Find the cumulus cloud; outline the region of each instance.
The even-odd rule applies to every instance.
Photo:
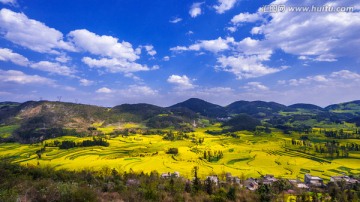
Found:
[[[75,50],[71,45],[63,40],[63,34],[59,31],[53,28],[48,27],[44,23],[28,18],[25,14],[21,13],[17,13],[7,9],[3,8],[0,12],[0,25],[1,35],[6,39],[14,43],[32,50],[42,53],[59,53],[58,50],[62,50],[73,51]]]
[[[30,67],[36,69],[47,72],[60,75],[67,76],[72,76],[75,72],[74,70],[69,67],[60,64],[55,62],[43,61],[39,61],[41,62],[34,63],[30,65]]]
[[[96,89],[96,93],[103,93],[108,94],[106,93],[110,93],[114,92],[110,89],[106,87],[103,87],[101,88],[97,90]]]
[[[11,5],[14,5],[12,6],[17,5],[17,1],[15,0],[0,0],[0,3]]]
[[[302,78],[286,80],[281,80],[277,82],[282,85],[297,86],[304,86],[309,85],[314,86],[318,85],[327,86],[331,85],[332,86],[342,86],[350,84],[351,85],[355,84],[357,85],[360,81],[360,74],[347,70],[342,70],[334,72],[333,72],[327,75],[324,74],[320,75],[315,75],[309,76]]]
[[[232,23],[250,22],[254,22],[262,18],[270,19],[265,21],[259,26],[253,27],[251,33],[263,35],[263,40],[270,49],[280,49],[286,53],[301,56],[299,59],[309,58],[310,60],[331,62],[335,61],[340,57],[359,57],[360,50],[358,34],[360,31],[360,12],[283,12],[265,13],[260,10],[256,13],[251,14],[247,13],[241,13],[232,19]],[[359,5],[354,1],[348,0],[335,2],[327,0],[322,0],[314,2],[310,1],[302,1],[300,5],[298,1],[294,0],[282,1],[277,0],[270,4],[273,5],[283,4],[287,7],[294,6],[320,6],[326,5],[337,6],[353,6],[359,9]]]
[[[143,98],[143,96],[150,97],[152,97],[158,95],[158,91],[151,88],[145,85],[130,85],[126,87],[128,88],[120,89],[110,89],[106,87],[103,87],[95,91],[98,93],[107,94],[108,97],[106,98],[120,96],[128,98]]]
[[[28,75],[20,71],[13,70],[9,70],[5,71],[4,70],[0,70],[0,82],[8,82],[20,84],[53,84],[54,82],[53,80],[43,77],[36,75]]]
[[[3,61],[9,61],[15,64],[22,66],[27,66],[29,64],[29,60],[25,57],[17,53],[15,53],[11,50],[6,48],[0,48],[0,60]]]
[[[94,84],[94,81],[93,81],[86,79],[80,79],[79,81],[81,86],[90,86]]]
[[[157,53],[153,46],[151,45],[145,45],[144,47],[147,52],[148,55],[153,56],[157,54]]]
[[[186,89],[191,89],[195,87],[192,83],[190,79],[185,75],[179,76],[181,75],[172,75],[168,77],[167,82],[171,83],[172,84],[176,85],[177,88],[185,90]]]
[[[163,61],[169,61],[170,59],[170,57],[168,56],[164,56],[163,59]]]
[[[66,63],[71,60],[71,58],[65,54],[63,54],[55,58],[55,60],[62,63]]]
[[[148,71],[152,69],[146,66],[147,65],[142,65],[134,62],[130,62],[126,60],[123,60],[115,58],[109,59],[108,58],[94,59],[89,57],[85,57],[83,58],[82,59],[82,63],[83,62],[92,68],[104,68],[109,72],[114,73],[124,72],[126,73],[131,72],[144,71]]]
[[[158,91],[151,88],[147,86],[143,85],[131,85],[126,89],[120,90],[119,92],[124,95],[127,96],[131,96],[129,97],[136,96],[153,96],[158,95]]]
[[[220,37],[218,39],[210,40],[201,40],[196,43],[189,46],[188,47],[184,46],[177,46],[169,49],[172,51],[178,51],[176,52],[185,51],[197,51],[204,50],[216,53],[222,51],[227,50],[230,48],[230,44],[234,43],[235,41],[233,37],[228,37],[225,39],[224,39]]]
[[[117,38],[111,36],[103,35],[101,36],[89,31],[85,29],[79,29],[81,30],[76,30],[69,32],[68,36],[78,49],[97,55],[113,58],[122,59],[132,61],[134,61],[139,58],[135,51],[130,43],[125,41],[119,42]]]
[[[258,13],[255,13],[251,14],[247,12],[245,13],[241,13],[233,17],[231,21],[234,24],[236,24],[248,22],[255,22],[264,18]]]
[[[182,18],[176,17],[172,19],[168,22],[176,24],[177,23],[182,21]]]
[[[252,91],[260,91],[258,90],[262,91],[269,90],[269,88],[261,83],[262,82],[249,82],[243,87],[246,89]]]
[[[239,56],[222,56],[217,59],[217,61],[219,64],[218,68],[219,68],[224,71],[230,72],[236,75],[238,79],[251,78],[259,77],[262,76],[280,71],[286,68],[287,67],[276,68],[272,68],[265,65],[261,62],[265,59],[255,55],[251,56],[237,55]]]
[[[214,5],[213,7],[216,11],[217,13],[221,14],[231,9],[236,5],[234,4],[238,1],[236,0],[218,0],[218,5]]]
[[[157,66],[150,68],[145,65],[138,64],[135,61],[140,58],[138,54],[141,54],[141,49],[145,47],[145,49],[149,55],[153,56],[157,53],[152,45],[141,46],[136,49],[133,49],[132,44],[128,42],[124,41],[120,42],[117,38],[111,36],[103,35],[101,36],[89,31],[85,29],[76,30],[69,33],[68,36],[77,49],[88,52],[97,56],[102,56],[98,60],[97,58],[85,57],[82,58],[82,62],[93,68],[105,68],[108,72],[113,73],[123,72],[124,73],[142,71],[154,70],[158,68]]]
[[[249,37],[245,38],[238,42],[233,39],[235,38],[229,37],[223,40],[220,36],[218,39],[212,40],[201,40],[187,47],[185,46],[179,46],[171,48],[170,50],[178,52],[185,51],[199,51],[203,50],[212,52],[214,53],[230,51],[230,53],[225,53],[217,57],[217,69],[225,71],[230,72],[236,75],[238,79],[254,78],[277,72],[285,69],[285,66],[273,68],[263,64],[264,62],[269,60],[273,52],[272,49],[268,48],[262,41],[256,40]]]
[[[196,2],[198,3],[193,3],[189,11],[190,16],[193,18],[194,18],[202,14],[201,4],[202,6],[203,2]]]

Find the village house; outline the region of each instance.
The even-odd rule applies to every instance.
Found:
[[[219,180],[217,175],[213,175],[211,176],[207,176],[206,179],[207,181],[208,179],[212,182],[217,186],[219,185]]]
[[[232,176],[231,173],[226,173],[226,182],[229,183],[239,184],[240,186],[241,181],[239,177]]]
[[[305,184],[308,186],[318,187],[322,187],[324,185],[323,183],[323,179],[317,176],[311,176],[311,175],[307,173],[306,175],[305,173],[304,180]]]
[[[277,181],[277,179],[273,176],[275,175],[273,175],[268,174],[264,176],[262,180],[262,183],[267,185],[271,185],[273,183]]]
[[[295,187],[299,189],[307,189],[305,190],[309,189],[309,186],[308,186],[304,183],[299,180],[295,179],[290,179],[289,182]]]
[[[250,179],[245,180],[244,185],[246,188],[252,191],[257,190],[259,185],[257,181],[257,179],[252,178],[248,178]]]
[[[342,182],[342,181],[346,183],[346,185],[352,185],[358,183],[359,181],[355,179],[345,175],[341,176],[332,176],[330,179],[331,182]]]
[[[175,173],[169,173],[171,172],[166,173],[162,173],[161,176],[161,178],[167,179],[172,177],[176,178],[180,177],[180,173],[177,171],[173,172]]]

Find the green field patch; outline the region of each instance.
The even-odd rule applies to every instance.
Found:
[[[125,158],[123,159],[128,161],[129,160],[134,160],[141,161],[141,159],[139,158]]]
[[[232,165],[238,162],[250,160],[252,158],[248,157],[246,158],[233,159],[227,162],[226,164],[231,165]]]
[[[342,170],[347,172],[351,172],[352,169],[344,166],[337,167],[339,168],[337,169]]]
[[[326,172],[323,170],[315,169],[311,169],[312,171],[321,172]]]
[[[341,171],[336,169],[328,169],[328,171],[339,174],[343,174],[344,172],[345,171]]]
[[[8,126],[4,126],[0,127],[0,138],[6,138],[10,137],[14,130],[15,131],[18,127],[19,129],[19,125],[10,125]]]
[[[310,173],[310,170],[302,168],[299,170],[304,173]]]

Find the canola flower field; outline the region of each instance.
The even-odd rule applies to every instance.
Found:
[[[183,176],[190,178],[193,166],[199,166],[199,176],[204,178],[211,174],[223,174],[229,171],[233,176],[245,177],[257,177],[267,174],[272,174],[278,177],[293,179],[303,179],[305,172],[329,180],[330,176],[345,174],[360,174],[360,153],[352,152],[348,158],[329,159],[285,148],[286,144],[292,139],[277,131],[269,135],[257,136],[249,132],[238,132],[239,138],[222,135],[213,136],[205,133],[208,128],[201,128],[190,134],[195,138],[204,138],[204,142],[200,144],[194,142],[191,138],[173,141],[163,140],[163,136],[157,135],[136,135],[108,138],[109,147],[96,146],[90,147],[78,147],[70,149],[60,149],[56,147],[47,147],[40,160],[35,152],[42,148],[46,142],[61,141],[67,140],[80,141],[92,138],[81,138],[68,136],[47,140],[42,143],[30,145],[15,143],[0,143],[0,157],[9,159],[13,162],[31,166],[49,166],[57,169],[76,170],[82,170],[86,169],[95,170],[106,168],[115,169],[121,172],[150,172],[155,170],[161,173],[178,171]],[[223,152],[223,157],[217,161],[209,161],[204,159],[204,151],[219,151]],[[168,148],[178,148],[178,155],[167,154]],[[112,131],[112,129],[103,129],[103,131]]]

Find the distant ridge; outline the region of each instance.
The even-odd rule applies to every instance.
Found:
[[[185,131],[193,131],[193,129],[207,123],[221,122],[232,130],[236,130],[240,128],[248,130],[253,129],[260,124],[284,130],[301,130],[314,126],[314,124],[336,124],[344,122],[353,123],[360,125],[360,100],[330,105],[324,108],[315,105],[302,103],[286,106],[275,102],[253,101],[237,101],[232,103],[227,106],[221,106],[196,98],[192,98],[168,107],[162,107],[145,103],[133,104],[123,104],[111,108],[92,105],[78,104],[66,102],[42,101],[28,101],[23,103],[11,102],[0,102],[0,127],[5,126],[12,126],[14,129],[10,138],[14,141],[30,143],[53,137],[66,135],[70,133],[85,134],[89,133],[89,128],[94,128],[94,124],[98,127],[105,127],[110,126],[119,130],[124,123],[134,123],[143,129],[161,129]],[[247,127],[250,125],[254,127]]]
[[[295,104],[287,106],[290,108],[299,109],[314,110],[318,110],[322,111],[325,110],[321,107],[316,105],[311,104],[299,103],[300,104]]]
[[[226,112],[225,108],[219,105],[213,104],[209,102],[196,98],[191,98],[183,102],[178,103],[169,107],[169,109],[184,108],[190,109],[191,110],[195,112],[200,114],[200,115],[214,118],[217,117],[222,117],[227,116],[227,112]]]

